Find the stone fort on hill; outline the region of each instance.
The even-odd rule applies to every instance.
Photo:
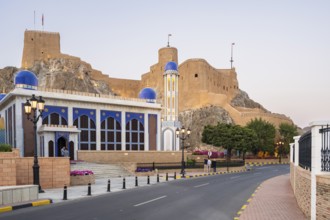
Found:
[[[239,88],[239,85],[235,68],[227,69],[218,69],[212,66],[204,59],[189,59],[179,64],[179,112],[181,113],[212,106],[221,107],[227,112],[235,124],[244,125],[254,118],[261,118],[277,126],[281,123],[286,123],[293,124],[292,120],[284,115],[272,113],[266,110],[260,105],[252,101],[254,105],[247,106],[233,102],[238,96],[242,96],[242,92]],[[135,80],[115,78],[110,77],[100,71],[92,69],[90,64],[82,61],[77,57],[61,53],[60,46],[60,34],[55,32],[36,31],[26,30],[24,37],[24,46],[22,60],[22,68],[31,68],[39,61],[46,61],[52,59],[64,59],[82,63],[91,69],[88,73],[93,80],[105,82],[111,89],[112,93],[119,96],[131,98],[137,98],[141,88],[150,87],[156,90],[158,101],[162,102],[163,96],[164,81],[163,76],[165,64],[170,61],[178,62],[178,50],[173,47],[165,47],[158,50],[158,62],[150,67],[150,71],[141,75],[141,80]]]

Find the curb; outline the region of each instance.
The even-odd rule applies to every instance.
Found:
[[[52,200],[50,199],[42,199],[44,200],[39,200],[32,202],[17,205],[9,206],[4,206],[0,207],[0,213],[2,213],[12,211],[23,208],[30,207],[35,207],[39,206],[48,205],[52,203]]]
[[[262,182],[256,189],[254,192],[246,202],[237,213],[236,217],[234,217],[234,220],[239,220],[239,218],[244,211],[250,203],[257,192],[261,187],[262,186]]]
[[[209,176],[218,175],[225,174],[236,173],[247,172],[247,170],[245,169],[243,170],[238,170],[232,171],[226,172],[228,171],[216,172],[208,173],[204,174],[188,175],[184,177],[183,178],[183,179],[195,178]],[[182,179],[182,178],[181,176],[177,176],[176,179]]]
[[[249,164],[251,166],[257,166],[272,165],[276,165],[287,164],[291,164],[288,162],[280,162],[282,163],[276,162],[248,162],[245,164]]]

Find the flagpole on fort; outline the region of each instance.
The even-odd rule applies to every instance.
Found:
[[[232,43],[231,46],[231,61],[230,59],[231,65],[231,70],[233,67],[233,61],[234,63],[233,56],[233,47],[235,44],[236,43]]]
[[[168,35],[168,42],[167,47],[170,47],[169,41],[170,37],[171,36],[173,35],[169,34]]]
[[[44,32],[44,14],[42,14],[42,29]]]

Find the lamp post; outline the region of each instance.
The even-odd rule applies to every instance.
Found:
[[[181,140],[182,144],[182,156],[181,167],[181,171],[182,177],[185,177],[185,169],[184,152],[184,142],[189,136],[191,132],[189,128],[188,128],[187,132],[183,126],[180,131],[179,127],[178,129],[177,127],[176,132],[177,137]]]
[[[282,148],[284,144],[284,142],[280,141],[275,144],[278,146],[279,159],[279,163],[281,163],[282,152]]]
[[[24,105],[24,110],[28,120],[29,120],[33,123],[34,135],[34,143],[35,141],[34,148],[34,154],[33,175],[33,183],[34,185],[38,185],[39,189],[39,193],[43,193],[44,192],[41,188],[40,184],[39,171],[38,157],[37,148],[37,123],[40,117],[42,117],[42,113],[44,110],[44,105],[45,101],[43,100],[41,95],[38,100],[33,93],[33,95],[31,99],[26,101]],[[32,112],[32,116],[30,119],[31,111]],[[39,115],[38,116],[37,111],[39,111]]]

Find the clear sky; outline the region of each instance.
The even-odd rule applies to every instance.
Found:
[[[171,33],[170,44],[179,50],[179,64],[190,58],[203,58],[216,68],[230,68],[230,44],[235,41],[234,52],[234,65],[237,71],[240,88],[248,93],[250,97],[272,112],[286,114],[299,126],[304,127],[314,120],[330,120],[330,0],[324,0],[212,0],[169,0],[165,1],[149,0],[55,0],[0,0],[0,28],[1,32],[0,51],[0,68],[7,66],[20,67],[22,55],[24,34],[24,29],[34,29],[34,11],[36,12],[35,29],[42,30],[41,18],[44,13],[44,30],[61,33],[61,52],[80,57],[94,68],[117,78],[140,79],[141,74],[148,72],[150,66],[157,62],[158,50],[167,45],[167,35]]]

